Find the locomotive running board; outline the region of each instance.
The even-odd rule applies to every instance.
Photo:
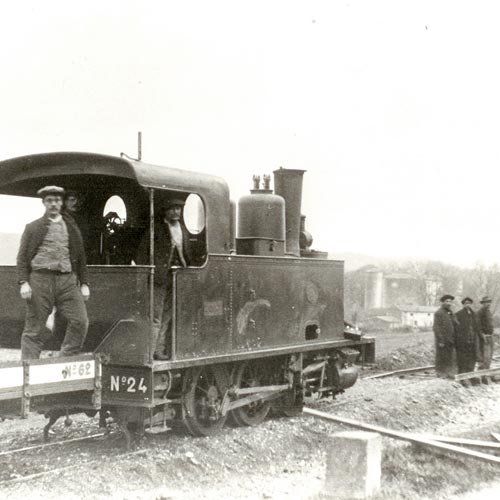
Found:
[[[252,350],[253,351],[235,352],[230,354],[216,355],[200,358],[190,358],[161,361],[154,361],[153,367],[153,371],[160,371],[198,366],[210,364],[215,364],[259,358],[263,358],[289,354],[305,352],[318,351],[328,349],[340,349],[346,347],[358,347],[370,346],[374,344],[374,337],[362,337],[361,340],[331,340],[320,342],[310,342],[291,346],[281,347],[275,347]]]
[[[101,364],[99,356],[88,354],[76,356],[51,358],[47,359],[27,360],[0,365],[0,401],[7,401],[11,407],[16,405],[24,419],[28,416],[33,398],[41,396],[53,396],[83,391],[88,393],[90,397],[90,403],[85,406],[99,410],[101,403]]]

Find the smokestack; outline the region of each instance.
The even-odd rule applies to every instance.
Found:
[[[236,203],[232,200],[230,200],[230,250],[234,250],[236,247],[235,241],[236,233]]]
[[[275,194],[285,198],[286,238],[286,253],[300,257],[299,236],[300,232],[302,186],[304,170],[283,169],[281,166],[280,169],[274,171],[274,188]]]

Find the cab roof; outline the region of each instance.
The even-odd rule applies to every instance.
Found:
[[[228,186],[224,179],[216,176],[169,167],[154,165],[123,157],[81,152],[54,152],[17,157],[0,162],[0,194],[35,197],[37,190],[46,185],[61,185],[66,188],[88,190],[90,182],[93,189],[102,189],[125,183],[139,187],[198,194],[204,201],[207,217],[207,230],[210,226],[213,232],[219,231],[221,236],[227,232],[225,228],[229,228],[230,203]],[[226,237],[221,237],[211,250],[220,251],[227,246]]]
[[[91,175],[108,176],[135,180],[140,186],[148,188],[168,189],[186,192],[196,192],[204,198],[209,199],[213,197],[229,199],[229,191],[226,183],[221,177],[169,167],[153,165],[127,158],[92,153],[74,152],[55,152],[17,157],[0,162],[0,194],[7,194],[25,196],[35,196],[36,192],[30,190],[29,186],[33,184],[33,180],[38,179],[44,183],[46,179],[53,177]]]

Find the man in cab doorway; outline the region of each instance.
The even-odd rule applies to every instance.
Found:
[[[154,227],[154,264],[155,268],[154,279],[153,336],[152,342],[153,356],[155,360],[165,360],[171,357],[170,349],[172,337],[172,277],[171,268],[175,266],[180,267],[186,267],[190,265],[192,256],[189,234],[182,220],[182,213],[185,202],[179,198],[171,198],[160,210],[160,216]],[[145,265],[149,264],[149,254],[150,238],[149,231],[146,231],[139,245],[137,263]]]

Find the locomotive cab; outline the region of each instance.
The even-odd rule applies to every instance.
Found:
[[[170,197],[183,198],[186,202],[183,222],[188,230],[194,257],[190,265],[198,268],[205,265],[209,251],[229,252],[229,195],[226,183],[217,177],[150,165],[126,159],[85,153],[53,153],[15,158],[0,163],[0,194],[27,197],[34,197],[38,189],[45,185],[57,185],[75,192],[79,199],[79,209],[74,217],[83,236],[90,276],[91,298],[87,305],[90,324],[84,350],[90,352],[96,350],[113,328],[118,338],[102,347],[112,358],[118,355],[121,362],[151,362],[150,329],[151,280],[154,270],[151,264],[137,265],[137,253],[140,242],[150,234],[154,240],[154,223],[164,204]],[[24,307],[19,295],[15,266],[1,266],[3,286],[0,292],[2,303],[7,305],[0,314],[3,325],[0,342],[4,345],[19,346],[24,318]],[[212,232],[214,237],[208,237],[210,225],[215,226],[215,220],[222,221],[221,229]],[[61,339],[54,338],[47,348],[56,350]],[[128,345],[123,336],[132,336]],[[114,352],[115,342],[119,344],[118,352]],[[127,330],[118,334],[117,329]]]

